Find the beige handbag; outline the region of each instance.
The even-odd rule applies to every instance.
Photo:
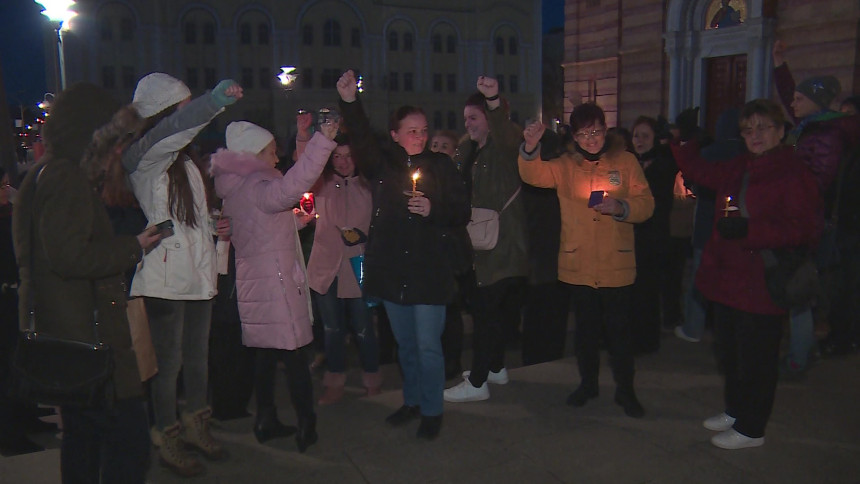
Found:
[[[140,297],[127,300],[127,317],[129,324],[133,347],[136,357],[140,375],[141,381],[145,381],[153,377],[158,371],[154,347],[153,347],[148,319],[143,298]]]

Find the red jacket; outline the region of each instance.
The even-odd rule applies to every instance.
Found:
[[[749,231],[745,238],[730,240],[723,239],[715,229],[704,249],[700,267],[696,277],[696,285],[707,299],[747,312],[759,314],[784,314],[785,310],[777,306],[772,300],[767,290],[764,277],[764,264],[759,250],[788,247],[814,246],[821,231],[820,198],[815,178],[790,146],[778,147],[761,156],[745,153],[730,161],[719,164],[709,164],[699,157],[697,143],[689,143],[684,146],[672,145],[675,158],[686,179],[712,189],[716,192],[715,220],[725,216],[725,199],[730,195],[733,200],[732,205],[736,206],[744,174],[749,171],[749,180],[745,198],[745,203],[749,216]],[[729,216],[740,216],[739,210]]]

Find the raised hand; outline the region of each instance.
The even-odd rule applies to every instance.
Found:
[[[347,70],[340,78],[337,82],[336,86],[341,98],[344,102],[350,103],[356,100],[356,94],[357,90],[356,79],[353,70]]]
[[[524,133],[523,134],[525,142],[525,150],[528,152],[533,152],[545,132],[546,127],[541,122],[537,121],[525,127]]]
[[[777,67],[783,64],[785,60],[784,55],[786,46],[782,40],[778,40],[774,42],[772,50],[772,54],[773,58],[774,66]]]
[[[328,139],[333,140],[338,133],[339,125],[339,121],[330,121],[319,125],[319,129],[321,133],[327,137]]]
[[[499,93],[499,88],[498,81],[494,78],[482,76],[479,76],[477,80],[477,90],[487,98],[495,96]]]
[[[212,91],[211,94],[218,105],[224,107],[232,104],[243,97],[243,90],[240,85],[233,80],[229,79],[226,79],[219,82]]]

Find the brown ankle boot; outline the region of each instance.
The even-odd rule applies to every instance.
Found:
[[[184,428],[183,439],[188,445],[201,452],[206,459],[213,461],[218,461],[226,459],[229,455],[226,451],[212,436],[209,430],[209,423],[212,411],[208,406],[202,409],[192,413],[182,413],[181,420]]]
[[[383,381],[382,374],[379,371],[375,372],[363,372],[362,377],[363,384],[366,389],[366,396],[370,396],[377,395],[381,393],[381,388]]]
[[[166,467],[181,477],[193,477],[201,474],[206,470],[201,462],[193,456],[187,453],[184,448],[184,444],[180,437],[180,424],[177,423],[160,431],[154,429],[150,432],[153,437],[153,442],[158,446],[159,452],[159,461],[162,466]]]
[[[318,401],[319,405],[326,405],[335,403],[343,397],[346,377],[345,373],[335,373],[326,371],[324,375],[323,380],[324,392]]]

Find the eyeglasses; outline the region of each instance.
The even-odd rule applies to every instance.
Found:
[[[607,130],[604,129],[594,129],[590,131],[579,131],[574,134],[574,139],[579,141],[583,140],[588,139],[588,140],[604,136]]]
[[[751,126],[745,127],[741,129],[741,134],[743,137],[747,137],[751,136],[756,133],[763,133],[768,130],[777,127],[773,124],[768,125],[763,125]]]

